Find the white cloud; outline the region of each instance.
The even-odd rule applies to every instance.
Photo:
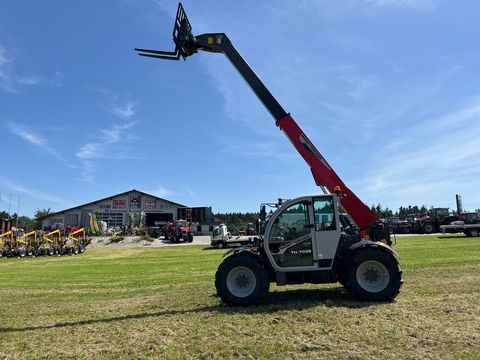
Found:
[[[126,103],[122,104],[115,103],[111,103],[110,106],[105,108],[106,110],[115,116],[121,119],[126,120],[130,118],[135,115],[135,107],[138,106],[138,103],[131,101],[127,101]]]
[[[54,76],[46,77],[47,76],[29,75],[20,75],[15,72],[14,67],[14,59],[0,43],[0,89],[8,93],[16,94],[20,86],[50,85],[59,87],[63,85],[63,74],[57,71]]]
[[[396,207],[417,202],[422,204],[442,206],[453,206],[455,193],[463,193],[466,207],[472,209],[480,203],[480,192],[477,188],[480,170],[480,102],[480,97],[460,108],[446,115],[423,120],[409,127],[404,128],[397,136],[400,138],[384,148],[381,157],[382,161],[377,157],[371,160],[374,165],[365,180],[353,181],[356,187],[364,189],[367,194],[376,194],[379,199],[388,198],[391,206]]]
[[[8,93],[15,93],[15,86],[13,76],[13,72],[12,67],[13,59],[9,55],[4,47],[0,44],[0,88]]]
[[[86,86],[86,88],[95,92],[99,94],[103,95],[104,99],[99,105],[102,109],[118,118],[123,120],[127,120],[134,116],[136,112],[135,109],[139,104],[135,101],[130,100],[126,100],[124,96],[120,96],[120,95],[108,89],[100,87],[90,86]]]
[[[0,176],[0,186],[5,188],[10,191],[23,194],[29,196],[33,198],[52,202],[63,203],[66,201],[56,196],[48,194],[29,188],[23,186],[10,180]]]
[[[176,193],[160,185],[157,185],[152,191],[148,191],[146,192],[157,196],[162,198],[170,196],[175,194]]]
[[[85,160],[92,159],[109,158],[111,157],[108,151],[108,147],[121,141],[124,137],[124,132],[132,127],[138,123],[135,121],[130,121],[123,124],[116,124],[112,126],[108,129],[99,130],[99,134],[96,135],[98,141],[88,143],[81,146],[76,155],[79,158]]]
[[[403,8],[417,10],[431,10],[435,8],[438,4],[439,0],[363,0],[363,2],[369,5],[374,5],[380,7],[399,8]]]
[[[193,198],[198,198],[198,195],[187,186],[184,186],[186,191],[187,191],[188,195]]]
[[[30,129],[25,126],[11,123],[6,126],[9,131],[13,134],[19,137],[25,141],[38,148],[42,151],[62,161],[64,165],[70,168],[77,168],[69,161],[62,155],[53,147],[49,145],[47,140],[39,134]]]

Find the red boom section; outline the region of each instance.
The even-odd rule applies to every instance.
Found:
[[[339,177],[304,133],[292,117],[288,113],[286,116],[277,121],[277,125],[284,133],[310,167],[314,180],[318,186],[325,186],[331,193],[335,193],[335,187],[339,186],[343,195],[340,200],[342,206],[353,219],[361,230],[365,230],[380,218],[372,212],[344,183]]]

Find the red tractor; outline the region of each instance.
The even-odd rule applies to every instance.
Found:
[[[455,214],[452,214],[449,210],[449,208],[433,208],[428,211],[428,214],[424,215],[416,220],[415,227],[415,232],[417,233],[430,234],[439,231],[441,225],[449,225],[453,222],[461,219]]]
[[[165,235],[165,239],[177,243],[181,241],[189,242],[193,242],[193,235],[191,229],[186,220],[171,220],[167,222]]]

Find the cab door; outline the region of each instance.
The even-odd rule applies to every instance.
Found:
[[[315,256],[317,260],[318,268],[322,268],[326,269],[331,268],[337,249],[341,235],[341,230],[338,212],[338,202],[336,196],[329,195],[325,196],[313,197],[312,202],[314,221],[314,229],[315,247],[316,251]]]
[[[267,241],[266,252],[274,268],[283,271],[314,270],[319,268],[316,263],[316,245],[314,239],[312,205],[312,197],[295,199],[287,203],[276,213],[273,216],[267,227],[265,234]]]

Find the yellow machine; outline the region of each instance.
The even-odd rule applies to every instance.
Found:
[[[0,257],[8,257],[12,256],[25,257],[27,248],[24,241],[18,241],[15,236],[15,233],[12,231],[8,231],[0,235],[0,238],[7,240],[2,240],[0,246],[0,250],[2,253]]]
[[[13,231],[7,231],[7,232],[0,234],[0,258],[9,256],[11,252],[11,245],[14,240],[14,235]]]
[[[43,249],[42,253],[51,256],[57,254],[63,254],[63,246],[65,241],[61,234],[60,230],[57,229],[48,233],[43,235]]]
[[[26,254],[27,256],[31,256],[40,255],[40,247],[41,245],[39,237],[36,231],[33,230],[23,235],[16,240],[17,244],[20,244],[24,246],[26,250]]]
[[[89,240],[86,235],[85,228],[81,228],[71,233],[66,237],[70,241],[73,246],[69,247],[69,252],[76,254],[85,252],[87,246],[89,242]]]

